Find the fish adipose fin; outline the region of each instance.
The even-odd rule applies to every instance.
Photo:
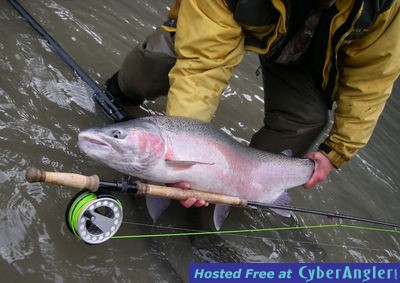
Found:
[[[146,196],[146,203],[147,209],[153,221],[153,223],[155,223],[161,214],[167,209],[171,202],[171,200],[170,199],[160,198],[156,197]]]
[[[183,161],[166,159],[165,161],[167,165],[179,170],[190,168],[191,166],[198,165],[214,165],[214,163],[210,163],[194,161]]]
[[[290,149],[286,149],[282,151],[281,154],[282,154],[289,157],[293,157],[293,151]]]
[[[220,229],[228,215],[229,215],[230,207],[229,205],[221,204],[216,204],[214,210],[213,221],[214,219],[214,225],[216,229],[216,230],[220,230]]]
[[[290,206],[291,202],[291,199],[286,190],[278,199],[273,202],[273,205],[286,206]],[[290,217],[292,216],[292,212],[288,210],[278,209],[271,209],[271,210],[279,215],[286,217]]]

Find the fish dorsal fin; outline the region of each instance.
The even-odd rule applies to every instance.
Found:
[[[290,206],[291,202],[291,199],[286,190],[283,194],[272,203],[273,205],[286,206]],[[287,217],[291,217],[292,214],[291,211],[280,209],[270,209],[274,212],[282,216]]]
[[[214,213],[213,217],[214,223],[216,230],[220,230],[220,229],[228,215],[229,215],[230,207],[229,205],[221,204],[216,204],[214,209]]]
[[[146,196],[146,203],[147,209],[153,221],[153,223],[155,223],[161,214],[167,209],[171,202],[171,200],[170,199],[154,197],[150,196]]]
[[[186,169],[191,167],[195,165],[214,165],[214,163],[201,162],[197,161],[190,161],[176,160],[166,159],[165,161],[167,165],[168,165],[174,168],[175,169]]]

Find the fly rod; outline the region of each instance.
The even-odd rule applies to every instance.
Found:
[[[118,102],[113,98],[111,94],[107,91],[102,90],[90,77],[73,59],[51,36],[24,8],[18,1],[14,0],[9,0],[9,2],[32,27],[44,38],[60,58],[76,72],[80,76],[82,80],[86,82],[94,92],[93,96],[95,100],[101,108],[104,113],[115,122],[123,121],[127,119],[127,115],[120,106]]]
[[[101,181],[97,175],[88,176],[72,173],[52,172],[48,172],[41,169],[31,167],[26,170],[26,180],[29,182],[41,182],[60,185],[80,189],[86,189],[96,193],[100,189],[105,189],[113,191],[128,192],[138,195],[146,195],[166,198],[178,200],[185,200],[192,197],[204,200],[207,202],[215,204],[225,204],[234,206],[254,208],[255,207],[262,207],[272,209],[277,209],[323,216],[362,222],[392,227],[395,228],[400,228],[400,224],[392,223],[376,220],[336,213],[300,208],[276,205],[271,205],[264,203],[253,201],[248,201],[237,197],[213,193],[206,192],[194,189],[183,189],[172,187],[149,184],[138,181],[131,183],[124,181],[120,182],[116,181]]]

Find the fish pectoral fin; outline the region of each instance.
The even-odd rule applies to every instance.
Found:
[[[154,197],[150,196],[146,196],[146,203],[147,209],[153,221],[153,223],[155,223],[161,214],[167,209],[171,202],[171,200],[170,199]]]
[[[291,202],[291,199],[286,190],[283,194],[272,203],[273,205],[286,206],[290,206]],[[274,212],[279,215],[286,217],[290,217],[292,216],[292,212],[288,210],[280,209],[270,209]]]
[[[166,159],[165,161],[167,165],[179,170],[190,168],[191,166],[198,165],[214,165],[214,163],[201,162],[197,161],[186,161],[174,160]]]
[[[216,229],[216,230],[220,230],[220,229],[228,215],[229,215],[230,210],[230,206],[229,205],[221,204],[216,204],[214,210],[213,221],[214,219],[214,225]]]

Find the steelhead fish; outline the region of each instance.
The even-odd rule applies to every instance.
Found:
[[[90,129],[80,132],[78,145],[81,150],[90,157],[120,172],[153,182],[170,184],[181,182],[188,182],[192,188],[205,191],[235,196],[251,201],[257,201],[272,205],[288,205],[290,200],[286,189],[302,185],[308,181],[314,169],[314,162],[308,159],[295,158],[281,154],[274,154],[255,149],[241,144],[211,124],[187,118],[166,116],[151,116],[114,124],[101,128]],[[159,199],[156,204],[154,199],[148,200],[147,205],[151,216],[155,220],[169,204],[169,199],[161,204]],[[218,204],[214,212],[214,224],[218,230],[229,212],[229,206]],[[286,216],[290,216],[290,212],[281,211],[275,211]]]

